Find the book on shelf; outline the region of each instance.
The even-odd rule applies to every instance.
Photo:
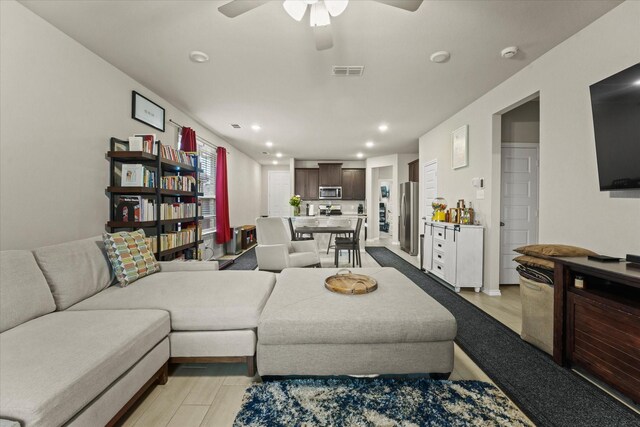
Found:
[[[140,164],[123,164],[122,167],[121,182],[121,186],[126,187],[150,187],[152,188],[156,186],[155,170],[150,169]]]
[[[128,151],[143,151],[143,138],[139,136],[131,136],[128,138],[129,142]]]
[[[186,152],[181,150],[177,150],[167,145],[162,145],[161,156],[166,159],[176,162],[186,164],[193,167],[198,167],[198,157],[197,153],[190,152]]]
[[[161,220],[188,218],[196,217],[198,212],[197,211],[195,203],[161,203]]]
[[[143,151],[157,156],[157,143],[156,134],[137,134],[132,138],[141,138],[141,143],[140,150],[134,150],[130,144],[129,151]],[[131,136],[130,139],[131,142]]]
[[[140,196],[119,196],[116,203],[114,217],[115,221],[130,222],[153,221],[156,219],[155,200],[144,198]]]
[[[147,247],[151,249],[152,252],[156,253],[158,252],[157,248],[158,250],[157,244],[158,240],[156,236],[148,236],[146,237],[145,238],[145,243]]]
[[[195,177],[189,176],[166,176],[162,178],[160,183],[162,189],[176,190],[181,191],[196,191],[196,181]]]

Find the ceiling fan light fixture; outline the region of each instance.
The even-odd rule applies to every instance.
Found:
[[[283,3],[283,7],[288,14],[296,21],[300,22],[304,16],[306,12],[307,6],[307,2],[298,0],[285,0]]]
[[[326,8],[324,2],[318,2],[311,5],[310,20],[310,27],[318,27],[330,25],[330,17],[329,13]]]
[[[336,17],[343,13],[346,8],[348,4],[348,0],[324,0],[325,6],[328,12],[332,17]]]

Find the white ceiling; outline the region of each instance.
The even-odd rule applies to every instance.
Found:
[[[332,19],[334,48],[317,52],[307,16],[300,24],[287,16],[280,1],[273,1],[236,18],[227,18],[216,10],[227,1],[26,1],[22,3],[100,56],[189,114],[262,164],[275,159],[261,152],[282,152],[286,158],[350,160],[361,150],[367,157],[395,153],[416,153],[418,137],[620,3],[616,1],[425,1],[415,14],[371,1],[351,0],[344,14]],[[331,77],[332,65],[365,65],[363,77]],[[443,65],[429,62],[430,54],[439,50],[451,51],[451,60]],[[193,50],[205,51],[212,59],[203,65],[190,62],[187,54]],[[510,45],[518,45],[522,51],[512,60],[501,59],[500,50]],[[380,133],[377,128],[382,121],[390,126],[386,133]],[[256,134],[249,125],[259,123],[263,129]],[[365,148],[367,139],[375,142],[375,148]],[[266,140],[275,142],[272,150],[265,147]],[[229,124],[238,122],[243,128],[234,130]]]

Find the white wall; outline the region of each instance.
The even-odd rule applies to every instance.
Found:
[[[439,158],[438,179],[438,193],[452,203],[460,197],[473,202],[485,227],[485,292],[497,291],[499,268],[500,143],[501,139],[500,119],[493,116],[507,110],[524,99],[540,95],[540,242],[572,244],[585,247],[604,254],[622,256],[628,253],[640,253],[640,201],[630,195],[626,198],[614,198],[609,192],[599,192],[589,94],[589,85],[640,62],[640,1],[627,1],[533,62],[528,66],[420,138],[420,165],[434,158]],[[469,166],[455,171],[451,170],[450,133],[463,124],[469,124]],[[474,177],[484,177],[486,183],[485,200],[477,200],[470,180]]]
[[[501,130],[501,139],[503,143],[517,142],[518,143],[539,143],[540,137],[540,107],[539,100],[536,99],[525,103],[512,110],[507,112],[502,115]]]
[[[261,179],[260,165],[197,123],[191,118],[16,2],[1,0],[0,89],[1,94],[0,115],[0,246],[2,250],[29,248],[97,235],[103,231],[108,215],[108,200],[104,192],[108,182],[109,163],[105,158],[110,136],[124,138],[135,133],[156,133],[164,143],[177,141],[177,129],[167,123],[166,133],[162,133],[131,119],[131,91],[136,90],[166,109],[166,118],[194,128],[199,136],[229,149],[228,166],[229,174],[230,216],[232,224],[251,224],[258,215]]]

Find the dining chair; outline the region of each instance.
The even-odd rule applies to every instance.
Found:
[[[292,219],[290,216],[288,219],[288,223],[290,231],[291,236],[291,240],[294,241],[314,240],[314,238],[313,234],[308,234],[306,238],[302,233],[297,233],[294,228]]]
[[[351,220],[347,219],[330,218],[327,222],[327,227],[351,227]],[[332,242],[334,233],[330,233],[327,250],[327,254],[329,254],[331,248],[335,246]],[[336,238],[340,236],[341,237],[347,237],[346,233],[335,233]]]
[[[319,225],[318,219],[314,217],[299,217],[301,216],[295,218],[295,223],[297,227],[305,226],[316,227]],[[295,226],[294,228],[294,232],[297,236],[296,240],[313,240],[315,236],[311,233],[304,233],[295,232]],[[306,234],[306,238],[305,235]]]
[[[360,248],[360,233],[363,221],[363,218],[358,218],[354,233],[352,237],[344,238],[346,237],[336,237],[335,242],[335,266],[338,267],[339,252],[343,250],[347,250],[349,255],[349,262],[352,262],[352,266],[356,267],[356,261],[361,269],[362,266]],[[350,255],[353,250],[353,257]]]

